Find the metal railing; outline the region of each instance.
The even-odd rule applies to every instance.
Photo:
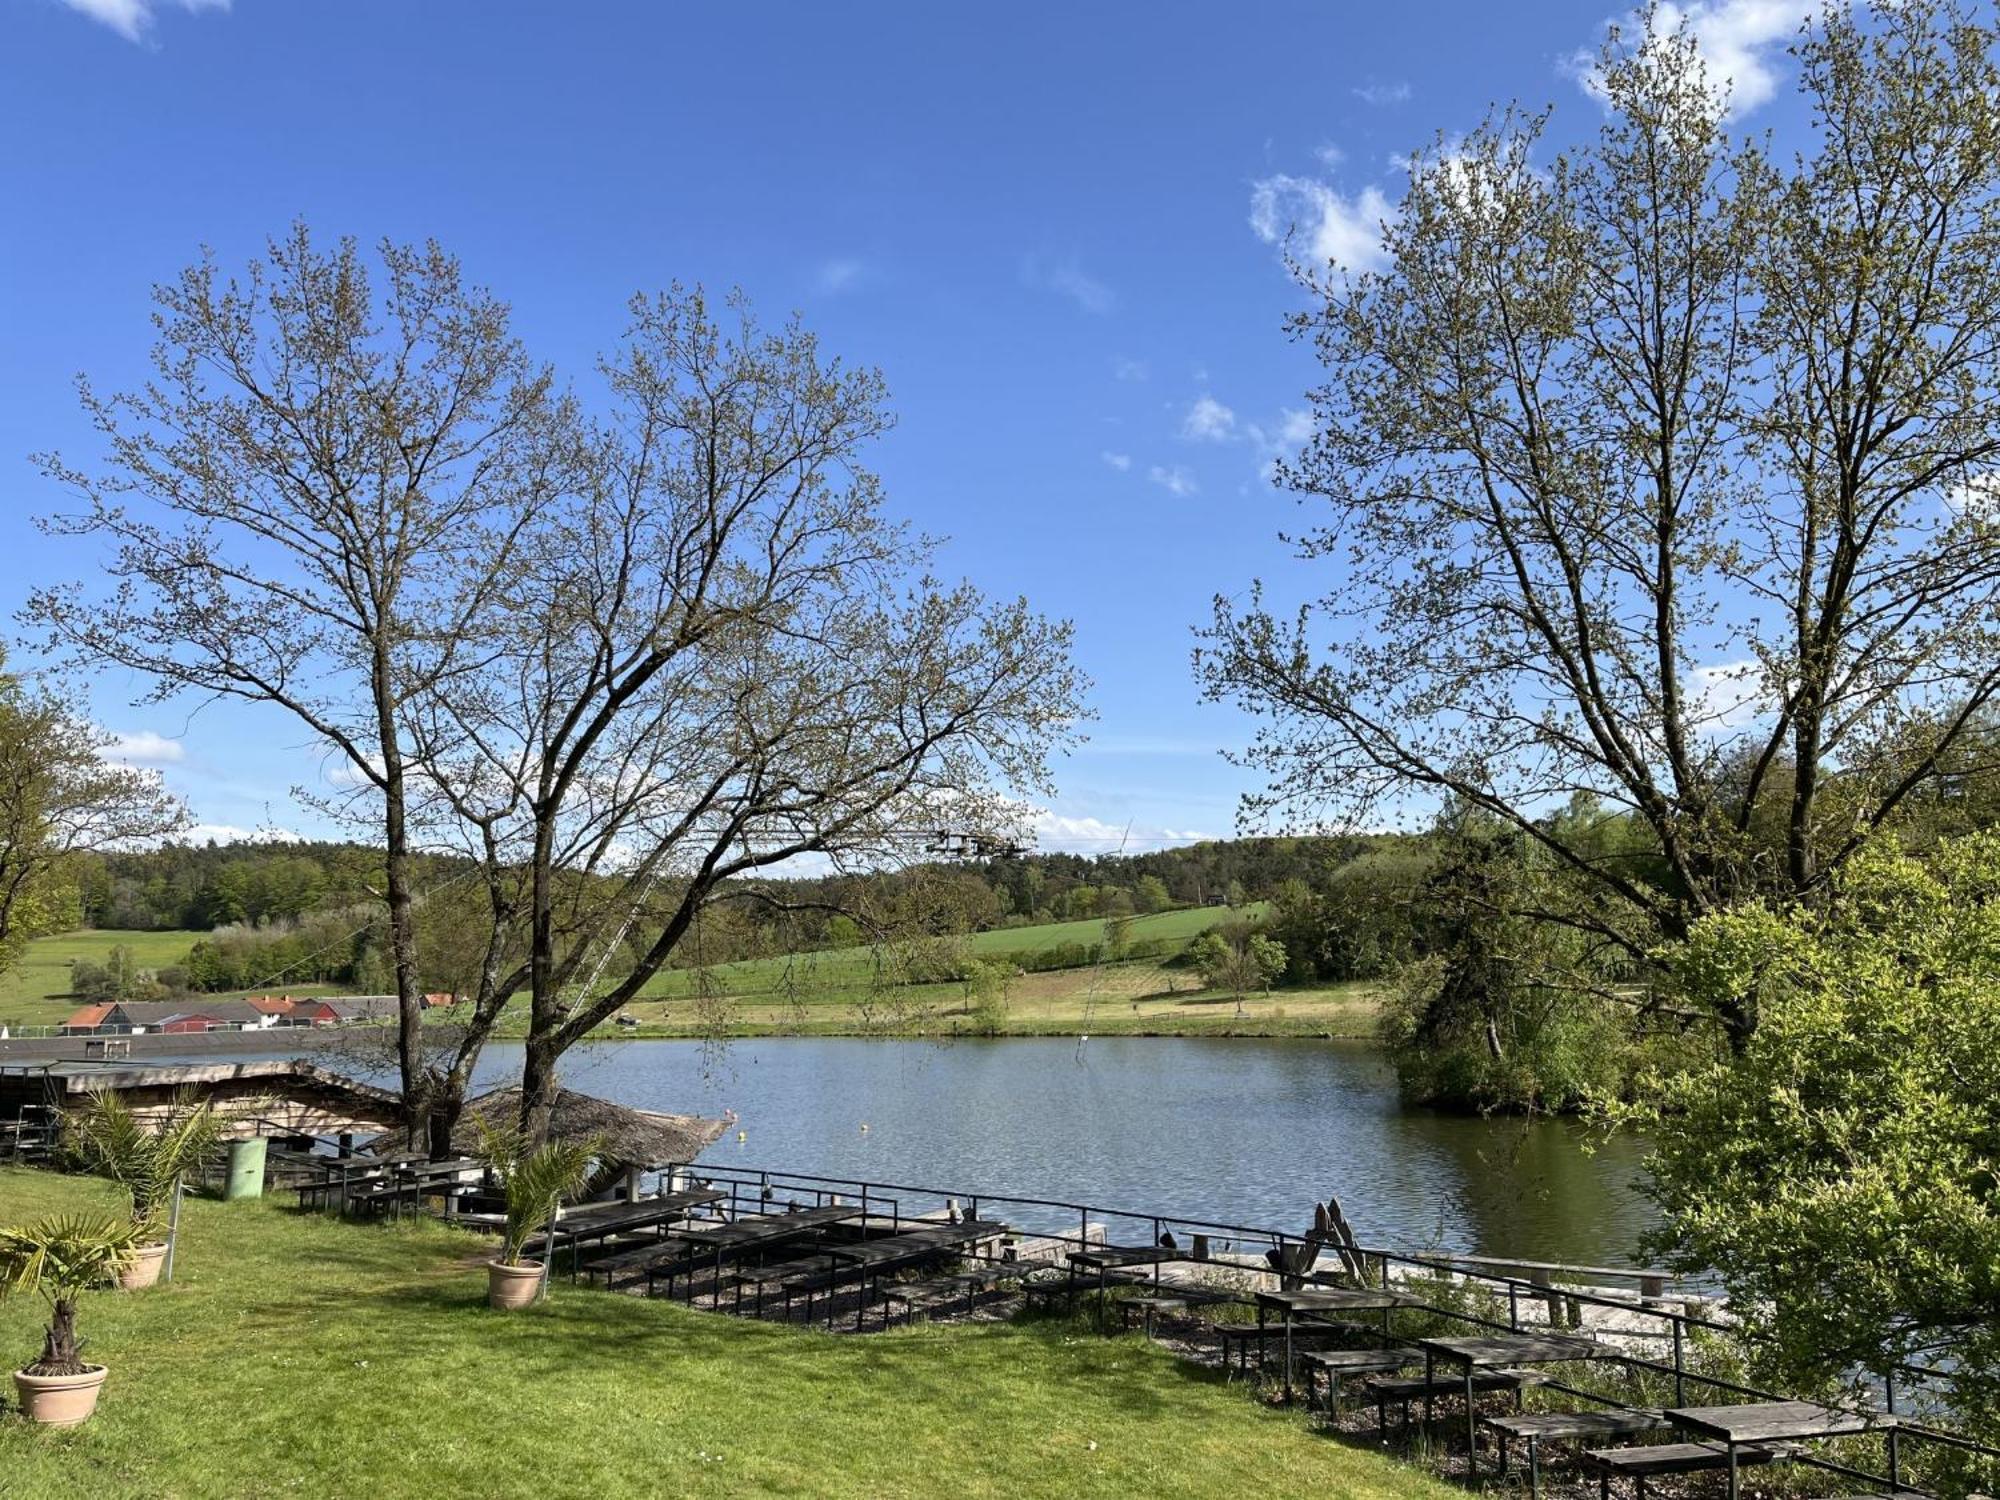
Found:
[[[1686,1405],[1690,1386],[1756,1402],[1796,1399],[1690,1367],[1689,1347],[1696,1332],[1741,1337],[1741,1329],[1724,1319],[1688,1310],[1688,1299],[1666,1295],[1678,1278],[1659,1269],[1580,1266],[1358,1244],[1348,1248],[1377,1281],[1414,1286],[1444,1278],[1482,1289],[1507,1308],[1505,1321],[1411,1296],[1407,1307],[1495,1331],[1521,1332],[1524,1307],[1540,1306],[1550,1328],[1575,1326],[1570,1311],[1598,1307],[1656,1324],[1656,1331],[1628,1326],[1607,1335],[1628,1345],[1615,1356],[1625,1367],[1672,1379],[1676,1405]],[[1081,1248],[1093,1242],[1093,1230],[1115,1244],[1114,1225],[1127,1226],[1154,1246],[1169,1232],[1190,1242],[1191,1258],[1228,1271],[1280,1275],[1269,1262],[1231,1260],[1238,1248],[1267,1251],[1308,1244],[1306,1235],[1274,1228],[1040,1197],[838,1177],[768,1168],[684,1162],[663,1169],[729,1191],[732,1214],[743,1204],[809,1196],[816,1205],[833,1198],[886,1207],[893,1224],[959,1207],[968,1218],[1001,1217],[1054,1244]],[[1874,1473],[1822,1456],[1799,1454],[1795,1461],[1867,1482],[1903,1489],[1905,1442],[1928,1443],[2000,1461],[2000,1449],[1897,1411],[1899,1376],[1933,1379],[1949,1373],[1931,1366],[1901,1362],[1882,1383],[1881,1412],[1898,1418],[1884,1428],[1887,1473]],[[1551,1387],[1581,1399],[1619,1406],[1617,1399],[1560,1381]],[[1606,1282],[1639,1282],[1639,1293],[1620,1296]],[[1499,1267],[1528,1271],[1514,1276]]]

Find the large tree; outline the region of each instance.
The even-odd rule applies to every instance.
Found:
[[[554,487],[566,452],[563,405],[509,331],[507,306],[464,280],[458,263],[435,246],[381,245],[376,269],[351,240],[323,249],[300,224],[233,280],[208,256],[157,290],[151,380],[109,397],[81,381],[82,401],[106,448],[89,468],[45,455],[43,469],[82,498],[82,509],[47,522],[51,530],[110,543],[109,591],[70,585],[38,590],[28,614],[82,664],[118,663],[152,680],[155,698],[235,699],[276,706],[304,726],[355,793],[334,811],[355,814],[385,850],[383,901],[399,1002],[401,1083],[413,1133],[427,1114],[408,766],[408,706],[429,672],[445,670],[519,533]]]
[[[0,970],[10,964],[28,938],[75,922],[74,862],[82,854],[156,840],[178,831],[186,822],[184,809],[152,773],[107,759],[113,739],[70,706],[61,693],[0,671]]]
[[[458,834],[486,876],[490,921],[478,1003],[523,987],[530,993],[523,1125],[544,1129],[560,1057],[699,939],[704,914],[722,900],[785,900],[756,877],[807,856],[839,868],[872,867],[929,848],[942,834],[989,835],[1019,823],[1022,796],[1046,789],[1048,751],[1069,741],[1082,711],[1066,626],[927,576],[931,544],[888,519],[865,450],[890,422],[880,375],[843,367],[797,324],[761,328],[740,298],[714,310],[697,290],[634,299],[628,336],[602,369],[610,403],[571,488],[522,536],[518,562],[491,608],[476,611],[456,662],[426,667],[420,749],[431,819]]]
[[[1924,863],[1877,847],[1844,867],[1824,905],[1778,912],[1758,903],[1703,919],[1671,955],[1674,980],[1687,999],[1710,1005],[1751,990],[1762,996],[1761,1023],[1740,1057],[1659,1080],[1628,1115],[1652,1134],[1651,1191],[1667,1213],[1656,1240],[1675,1266],[1721,1275],[1761,1363],[1780,1379],[1813,1382],[1852,1369],[1893,1376],[1906,1361],[1943,1369],[1953,1409],[1985,1437],[2000,1435],[2000,1047],[2000,834],[1991,831],[1941,843]]]
[[[1273,779],[1259,806],[1357,815],[1382,802],[1455,801],[1482,809],[1542,845],[1587,895],[1544,916],[1586,927],[1634,958],[1747,893],[1804,899],[1940,776],[2000,686],[2000,343],[2000,96],[1990,28],[1950,2],[1913,0],[1859,13],[1832,6],[1795,44],[1811,137],[1795,160],[1730,136],[1724,86],[1706,75],[1691,35],[1652,12],[1632,47],[1613,37],[1596,76],[1607,117],[1591,141],[1550,151],[1543,117],[1507,113],[1415,157],[1376,270],[1304,267],[1318,304],[1296,322],[1328,371],[1312,399],[1318,430],[1283,481],[1332,512],[1299,548],[1332,582],[1296,616],[1220,600],[1201,660],[1207,691],[1268,717],[1253,755]],[[1546,816],[1581,793],[1648,832],[1610,858]],[[1752,1006],[1725,999],[1722,1017],[1739,1040],[1755,1025]]]

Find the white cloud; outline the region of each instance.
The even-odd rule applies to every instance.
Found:
[[[1073,257],[1055,263],[1046,263],[1040,257],[1030,256],[1022,262],[1022,279],[1028,285],[1052,291],[1069,299],[1085,312],[1096,315],[1108,314],[1116,305],[1116,295],[1106,284],[1084,271]]]
[[[1350,271],[1368,271],[1383,264],[1382,226],[1394,219],[1396,210],[1379,188],[1369,185],[1350,197],[1318,179],[1280,173],[1253,183],[1249,223],[1263,241],[1293,248],[1316,270],[1331,266]]]
[[[241,826],[221,823],[198,823],[175,835],[175,841],[199,845],[212,841],[218,844],[238,842],[258,843],[295,842],[304,837],[296,831],[274,827],[246,828]]]
[[[1183,436],[1191,440],[1223,442],[1232,440],[1235,436],[1236,418],[1232,409],[1216,400],[1212,395],[1204,394],[1191,405],[1184,418],[1181,431]]]
[[[1686,687],[1690,720],[1700,731],[1712,733],[1741,727],[1757,718],[1767,706],[1761,665],[1753,660],[1739,660],[1694,669],[1689,675]]]
[[[1155,465],[1148,470],[1148,479],[1178,498],[1185,498],[1198,492],[1199,486],[1193,474],[1183,466],[1177,465],[1170,467]]]
[[[2000,519],[2000,472],[1988,472],[1970,476],[1964,482],[1948,487],[1944,495],[1945,504],[1952,513],[1991,521]]]
[[[866,267],[861,260],[850,258],[836,258],[822,263],[816,270],[814,278],[815,284],[820,292],[831,295],[852,289],[865,275]]]
[[[1329,142],[1321,145],[1315,149],[1314,154],[1322,165],[1330,169],[1340,166],[1346,159],[1346,152],[1337,145]]]
[[[1411,85],[1406,81],[1399,80],[1391,82],[1374,82],[1352,89],[1353,95],[1371,106],[1380,107],[1408,102],[1412,94]]]
[[[108,27],[131,42],[141,42],[153,24],[156,12],[162,8],[163,0],[59,0],[68,8]],[[194,14],[209,10],[228,11],[231,0],[164,0],[164,5]]]
[[[1816,7],[1801,0],[1695,0],[1691,5],[1668,2],[1659,7],[1657,25],[1661,33],[1672,33],[1684,23],[1696,41],[1711,87],[1728,92],[1728,113],[1741,116],[1768,101],[1777,91],[1785,46]],[[1592,49],[1581,49],[1565,60],[1564,66],[1589,93],[1602,98],[1598,54]],[[1644,23],[1635,15],[1626,26],[1635,34]]]
[[[100,758],[133,766],[155,767],[182,762],[185,758],[185,749],[181,742],[149,730],[140,730],[119,733],[99,751]]]
[[[1121,381],[1134,382],[1144,382],[1149,378],[1150,372],[1146,363],[1139,360],[1122,357],[1115,361],[1113,369],[1115,378]]]
[[[1066,815],[1038,808],[1029,819],[1038,847],[1047,850],[1065,850],[1086,855],[1118,853],[1122,849],[1133,852],[1201,841],[1214,835],[1156,825],[1114,824],[1090,815]]]
[[[1110,467],[1121,472],[1129,471],[1132,465],[1132,458],[1130,454],[1115,452],[1106,450],[1100,453],[1101,460]]]

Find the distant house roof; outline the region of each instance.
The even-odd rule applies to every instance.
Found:
[[[370,996],[344,996],[328,997],[326,1002],[341,1019],[369,1019],[395,1017],[399,1007],[397,997],[386,995]]]
[[[147,1026],[163,1024],[169,1020],[201,1016],[217,1022],[256,1022],[263,1014],[248,1001],[219,999],[214,1001],[119,1002],[112,1008],[125,1024]]]
[[[82,1028],[99,1026],[115,1008],[112,1002],[86,1005],[73,1012],[62,1025],[66,1027]]]
[[[452,1006],[457,1003],[460,997],[453,993],[427,993],[422,996],[423,1005],[427,1008],[439,1008]]]
[[[260,1014],[267,1015],[290,1015],[298,1003],[293,997],[288,996],[276,997],[249,997],[245,1002]]]

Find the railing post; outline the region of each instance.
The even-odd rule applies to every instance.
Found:
[[[1675,1384],[1675,1406],[1684,1406],[1686,1402],[1685,1391],[1685,1377],[1683,1351],[1684,1337],[1684,1319],[1677,1315],[1672,1317],[1673,1349]]]

